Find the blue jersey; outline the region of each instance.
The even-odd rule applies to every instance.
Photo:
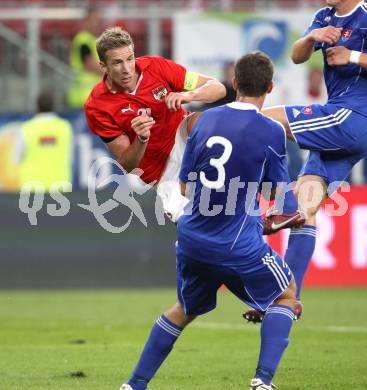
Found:
[[[262,115],[254,105],[236,102],[203,112],[188,138],[180,173],[180,180],[186,183],[192,181],[191,188],[190,201],[178,223],[178,245],[181,252],[199,261],[212,263],[234,265],[240,261],[250,261],[261,258],[269,249],[262,236],[262,225],[258,202],[258,193],[261,182],[269,182],[273,188],[279,182],[286,182],[288,177],[285,144],[286,140],[285,131],[281,124]]]
[[[341,107],[351,109],[367,117],[367,70],[355,64],[351,64],[336,66],[329,66],[326,61],[326,51],[330,46],[329,44],[316,42],[314,46],[316,50],[322,49],[324,58],[324,73],[328,96],[328,103],[334,104]],[[325,27],[329,25],[343,28],[341,38],[336,44],[336,46],[344,46],[349,49],[367,53],[367,5],[362,1],[358,5],[353,11],[346,15],[342,16],[337,16],[335,8],[327,7],[322,9],[317,12],[311,24],[304,35],[306,35],[312,30]]]

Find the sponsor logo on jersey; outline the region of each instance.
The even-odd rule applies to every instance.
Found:
[[[133,108],[132,110],[130,103],[127,108],[125,108],[121,109],[121,112],[124,113],[130,112],[134,112]]]
[[[342,41],[346,41],[351,37],[353,30],[349,29],[344,29],[342,33]]]
[[[163,99],[168,93],[168,92],[165,86],[163,85],[162,85],[152,90],[153,97],[158,101]]]
[[[39,138],[39,144],[44,146],[47,145],[53,145],[57,144],[57,140],[56,137],[52,136],[47,136],[49,137],[44,136]]]
[[[309,107],[304,107],[303,112],[303,114],[307,115],[311,115],[313,113],[312,108],[311,106],[307,106]]]

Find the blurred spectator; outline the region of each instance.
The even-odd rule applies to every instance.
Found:
[[[76,34],[71,43],[70,60],[70,64],[75,73],[75,77],[70,87],[68,99],[69,101],[69,106],[73,108],[82,108],[90,92],[95,84],[100,80],[100,76],[102,75],[95,43],[102,29],[100,11],[96,8],[89,8],[87,12],[86,16],[83,22],[83,27],[81,31]]]
[[[232,80],[234,76],[234,67],[235,65],[233,61],[229,61],[224,63],[223,68],[223,80],[221,81],[224,86],[225,86],[227,94],[222,98],[212,103],[205,104],[200,108],[203,110],[232,102],[236,100],[236,93],[232,85]]]
[[[52,94],[48,92],[42,92],[38,99],[38,113],[31,119],[23,123],[16,141],[14,159],[19,168],[20,188],[25,184],[31,182],[41,182],[47,192],[50,190],[51,185],[57,182],[66,182],[71,183],[72,179],[72,129],[70,123],[53,112],[54,108]],[[35,183],[34,187],[37,191],[38,187]]]

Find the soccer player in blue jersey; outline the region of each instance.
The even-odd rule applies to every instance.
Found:
[[[149,382],[168,355],[184,328],[197,316],[207,313],[215,308],[217,291],[223,284],[242,301],[266,313],[261,328],[261,348],[256,372],[250,386],[250,390],[270,390],[274,388],[271,382],[286,347],[294,316],[295,285],[290,268],[263,239],[261,217],[258,202],[258,192],[267,182],[272,189],[280,182],[288,182],[288,176],[285,145],[286,135],[282,125],[266,117],[259,112],[266,96],[272,89],[273,66],[269,58],[261,52],[245,55],[236,63],[234,86],[237,92],[237,102],[204,111],[189,136],[182,163],[180,175],[182,193],[187,195],[190,201],[178,223],[177,262],[177,287],[178,301],[157,320],[128,384],[122,385],[121,390],[146,390]]]
[[[314,251],[316,236],[316,214],[322,201],[335,190],[348,175],[355,164],[367,154],[367,4],[359,0],[325,0],[328,6],[318,11],[304,35],[293,45],[292,58],[296,64],[305,63],[316,50],[322,50],[324,59],[324,75],[329,99],[325,105],[316,104],[309,106],[296,105],[292,106],[280,106],[263,110],[264,114],[281,122],[286,129],[288,138],[298,143],[301,148],[310,150],[309,156],[301,171],[296,187],[296,193],[300,209],[307,213],[306,223],[301,229],[291,229],[285,260],[294,274],[297,286],[297,295],[299,299],[303,278]],[[261,321],[262,314],[249,310],[243,316],[253,322]]]

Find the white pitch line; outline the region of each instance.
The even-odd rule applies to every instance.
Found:
[[[213,329],[226,330],[254,331],[258,332],[261,327],[251,324],[244,323],[242,324],[237,324],[214,322],[195,322],[190,325],[190,328],[205,329],[209,330]],[[367,327],[359,326],[336,326],[332,325],[322,326],[302,326],[301,322],[295,325],[301,329],[313,331],[319,331],[339,333],[367,333]]]
[[[242,330],[240,331],[247,330],[245,331],[250,330],[254,329],[254,330],[258,331],[258,327],[256,326],[251,326],[252,324],[243,323],[243,324],[220,323],[212,322],[195,322],[189,325],[190,328],[209,329],[234,330]]]

